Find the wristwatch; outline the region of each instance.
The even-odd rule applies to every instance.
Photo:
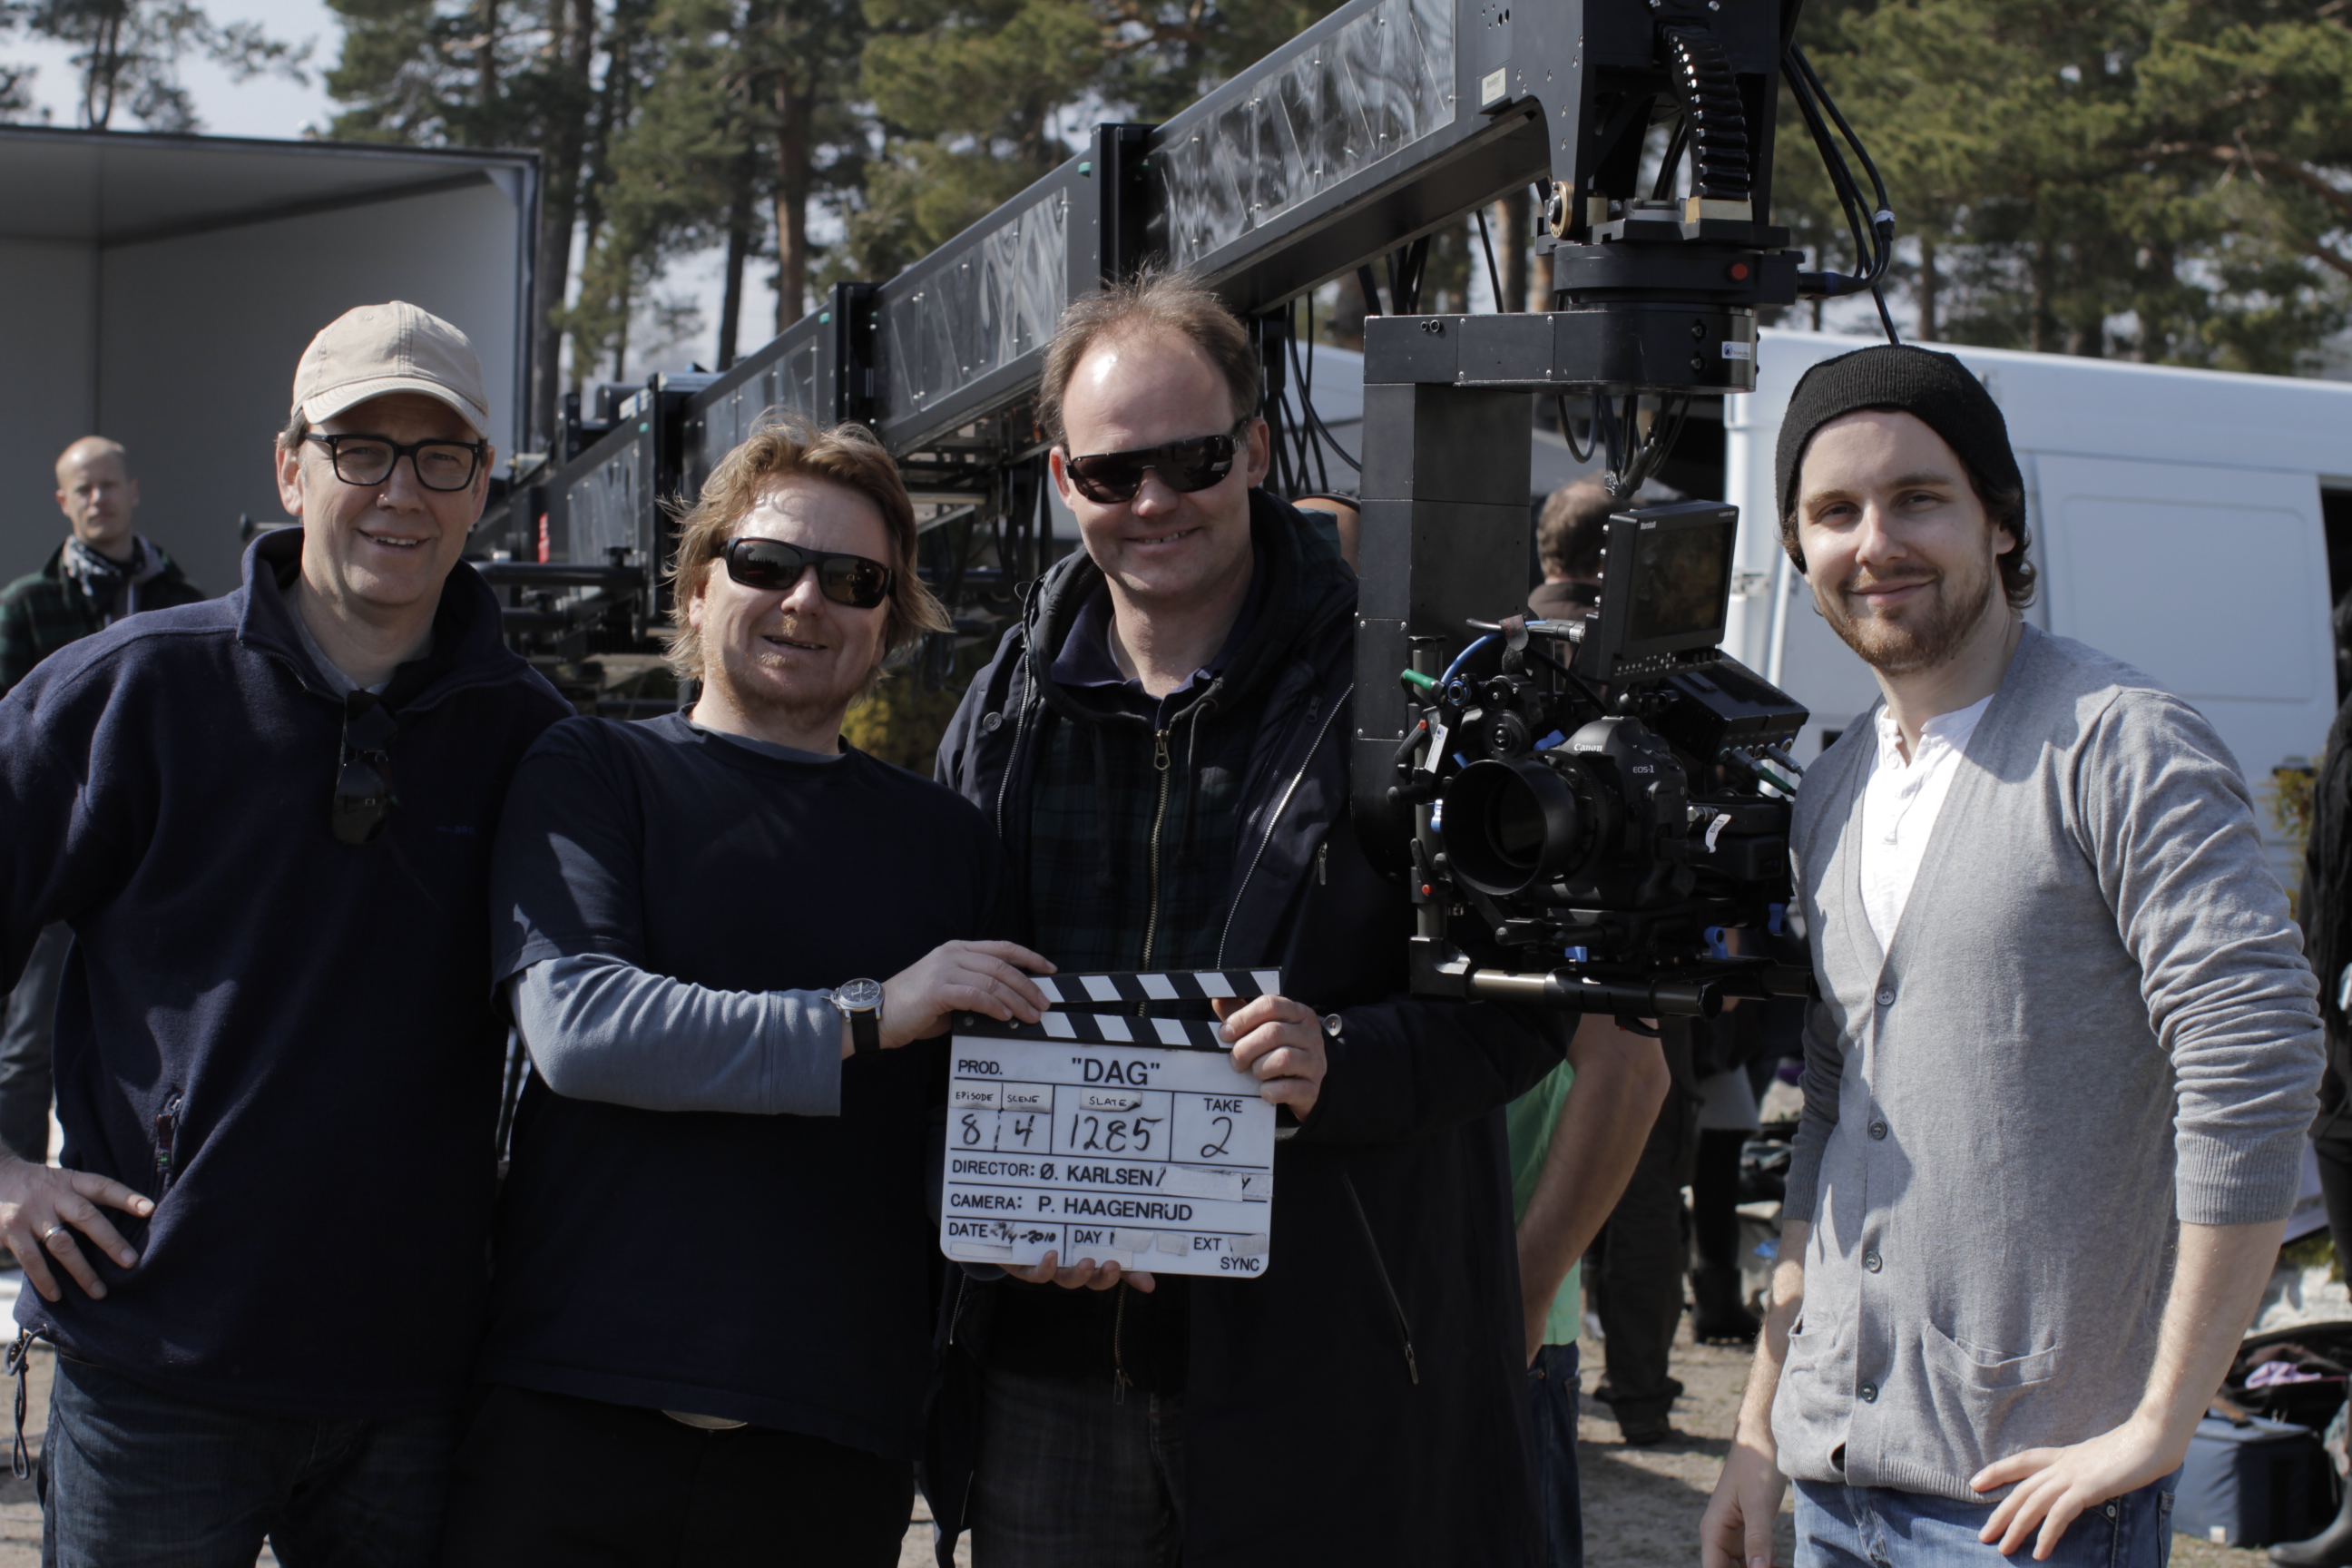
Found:
[[[856,1056],[862,1058],[877,1055],[881,1049],[879,1027],[884,994],[881,984],[874,980],[861,978],[847,982],[831,993],[829,999],[848,1023]]]

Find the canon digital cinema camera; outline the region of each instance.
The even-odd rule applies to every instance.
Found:
[[[1635,1020],[1675,1015],[1713,1016],[1728,998],[1807,994],[1810,976],[1707,933],[1763,927],[1790,893],[1788,841],[1798,767],[1788,751],[1809,717],[1795,701],[1724,652],[1738,510],[1701,500],[1622,511],[1609,519],[1601,599],[1588,619],[1472,622],[1475,639],[1449,655],[1437,637],[1413,638],[1406,739],[1396,752],[1390,802],[1412,808],[1412,886],[1419,920],[1412,968],[1415,994],[1525,1002]]]

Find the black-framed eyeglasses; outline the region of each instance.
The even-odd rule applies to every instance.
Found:
[[[472,484],[488,452],[487,441],[461,442],[439,439],[402,445],[377,435],[309,433],[305,438],[327,447],[335,476],[347,484],[364,487],[385,483],[400,458],[408,457],[421,486],[432,491],[461,491]]]
[[[754,537],[740,537],[729,542],[720,553],[731,580],[742,585],[762,591],[791,590],[811,566],[816,570],[819,591],[827,599],[854,608],[869,609],[880,605],[890,593],[894,579],[893,569],[868,558],[850,553],[816,552],[779,541]]]
[[[1147,469],[1157,472],[1164,483],[1179,493],[1192,493],[1214,486],[1231,473],[1239,445],[1238,434],[1249,422],[1244,418],[1228,433],[1178,441],[1153,447],[1066,458],[1066,469],[1078,493],[1098,504],[1121,504],[1134,500]]]
[[[388,747],[397,730],[394,719],[373,693],[358,689],[348,694],[331,823],[335,837],[346,845],[363,846],[380,837],[397,801],[389,777]]]

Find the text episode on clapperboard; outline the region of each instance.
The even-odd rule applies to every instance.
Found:
[[[1013,1026],[967,1014],[953,1035],[940,1246],[952,1259],[1032,1266],[1054,1250],[1064,1265],[1087,1258],[1149,1272],[1255,1277],[1268,1269],[1276,1115],[1252,1075],[1235,1070],[1215,1023],[1140,1016],[1153,1003],[1280,994],[1279,970],[1047,976],[1036,981],[1055,1005],[1037,1026]],[[1064,1004],[1117,1005],[1118,1012],[1064,1012]]]

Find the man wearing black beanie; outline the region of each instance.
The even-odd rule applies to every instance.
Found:
[[[2257,1302],[2294,1198],[2320,1062],[2315,987],[2234,762],[2203,718],[2136,670],[2023,620],[2033,589],[2021,476],[1998,406],[1958,358],[1912,347],[1874,347],[1816,365],[1792,395],[1777,451],[1782,542],[1832,627],[1874,670],[1883,700],[1814,763],[1799,796],[1790,844],[1796,899],[1822,997],[1807,1026],[1805,1104],[1788,1180],[1773,1302],[1728,1458],[1702,1528],[1703,1568],[1770,1568],[1771,1528],[1788,1479],[1797,1483],[1797,1561],[1945,1565],[2028,1550],[2047,1563],[2157,1565],[2164,1562],[2177,1469]]]

